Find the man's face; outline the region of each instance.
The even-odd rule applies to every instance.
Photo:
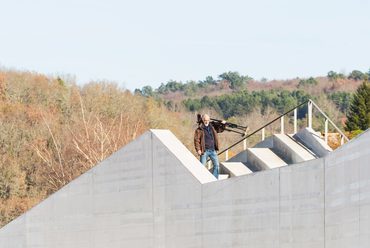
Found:
[[[203,119],[204,125],[207,126],[208,126],[210,121],[210,117],[209,116],[205,116]]]

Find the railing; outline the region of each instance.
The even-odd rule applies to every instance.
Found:
[[[309,99],[286,112],[249,134],[220,152],[219,151],[218,155],[225,153],[225,160],[229,160],[228,155],[229,150],[244,141],[244,145],[243,147],[245,151],[247,148],[246,141],[248,138],[261,131],[261,140],[263,141],[265,138],[265,128],[280,119],[280,133],[284,134],[284,118],[288,113],[294,112],[293,129],[293,134],[297,133],[297,118],[298,108],[299,108],[306,104],[308,105],[307,120],[307,127],[312,128],[312,118],[313,108],[314,106],[325,119],[325,130],[324,132],[325,142],[328,143],[328,134],[329,126],[328,128],[329,122],[340,135],[341,141],[341,145],[343,145],[345,140],[349,141],[348,137],[335,125],[333,121],[331,121],[329,117],[310,99]]]

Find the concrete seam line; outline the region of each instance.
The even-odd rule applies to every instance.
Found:
[[[326,159],[324,156],[323,163],[323,187],[324,187],[323,191],[324,195],[323,194],[324,206],[323,216],[324,226],[324,247],[326,247]]]

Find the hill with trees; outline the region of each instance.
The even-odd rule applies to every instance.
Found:
[[[264,115],[267,108],[273,109],[281,113],[303,101],[310,98],[330,104],[334,104],[337,109],[344,117],[349,106],[351,96],[361,83],[369,77],[370,71],[364,73],[358,70],[354,70],[347,75],[333,71],[329,71],[326,77],[321,77],[297,78],[289,80],[273,80],[269,81],[265,78],[258,81],[248,76],[241,75],[237,72],[227,72],[220,74],[217,80],[209,76],[204,80],[196,81],[189,81],[185,83],[171,80],[167,83],[162,83],[156,90],[149,86],[145,86],[141,89],[136,89],[135,94],[156,99],[160,99],[169,110],[176,111],[181,111],[184,107],[189,111],[193,112],[210,110],[225,119],[247,114],[259,109],[261,114]]]
[[[146,131],[150,128],[160,128],[171,129],[177,136],[186,141],[184,133],[192,132],[191,125],[183,124],[189,120],[184,114],[172,112],[153,99],[135,95],[111,82],[92,82],[83,86],[76,85],[72,79],[65,79],[49,77],[36,73],[9,71],[0,71],[0,226],[2,226],[104,159],[108,156]]]

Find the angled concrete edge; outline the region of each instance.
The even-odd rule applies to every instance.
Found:
[[[196,158],[177,138],[173,133],[168,130],[161,130],[151,129],[150,131],[167,147],[169,151],[175,155],[177,159],[181,162],[198,181],[203,184],[210,182],[217,181],[216,179]]]

